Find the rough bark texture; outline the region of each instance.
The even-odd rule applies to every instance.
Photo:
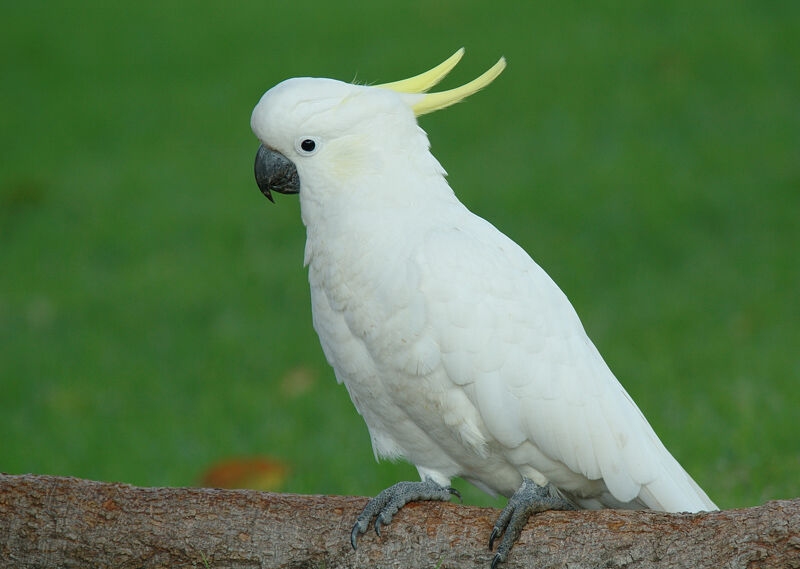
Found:
[[[498,510],[440,503],[410,504],[400,511],[380,539],[371,531],[360,539],[358,551],[352,551],[349,541],[350,528],[367,499],[362,497],[315,496],[188,488],[144,488],[61,477],[0,475],[0,566],[24,569],[57,567],[130,568],[322,568],[488,568],[492,558],[486,544]],[[760,507],[703,514],[676,514],[614,511],[546,512],[532,518],[503,568],[685,567],[690,568],[800,567],[800,499],[771,502]]]

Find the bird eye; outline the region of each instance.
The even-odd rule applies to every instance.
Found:
[[[314,153],[319,147],[319,143],[317,139],[313,137],[300,137],[297,142],[296,147],[299,154],[306,155],[310,155]]]

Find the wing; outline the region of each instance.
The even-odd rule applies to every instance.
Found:
[[[520,471],[530,468],[545,475],[552,483],[585,504],[613,506],[634,502],[651,508],[670,511],[715,510],[715,506],[664,447],[634,402],[616,379],[588,337],[571,304],[553,281],[522,249],[486,221],[469,213],[445,228],[427,233],[419,260],[422,276],[420,285],[427,299],[432,332],[440,346],[444,368],[450,380],[461,386],[478,411],[486,430]]]

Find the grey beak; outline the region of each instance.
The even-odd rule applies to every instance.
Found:
[[[261,145],[258,150],[255,160],[254,171],[257,184],[262,193],[273,203],[272,191],[284,194],[298,194],[300,189],[300,180],[295,165],[281,153],[265,146]]]

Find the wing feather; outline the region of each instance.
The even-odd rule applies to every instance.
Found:
[[[553,483],[594,504],[644,506],[674,510],[714,509],[711,501],[665,449],[633,401],[613,375],[586,334],[571,304],[549,276],[519,247],[483,219],[467,213],[449,227],[434,229],[425,236],[420,262],[420,289],[435,291],[428,305],[430,331],[443,350],[442,365],[454,385],[473,385],[467,391],[488,433],[517,465],[547,473]]]

